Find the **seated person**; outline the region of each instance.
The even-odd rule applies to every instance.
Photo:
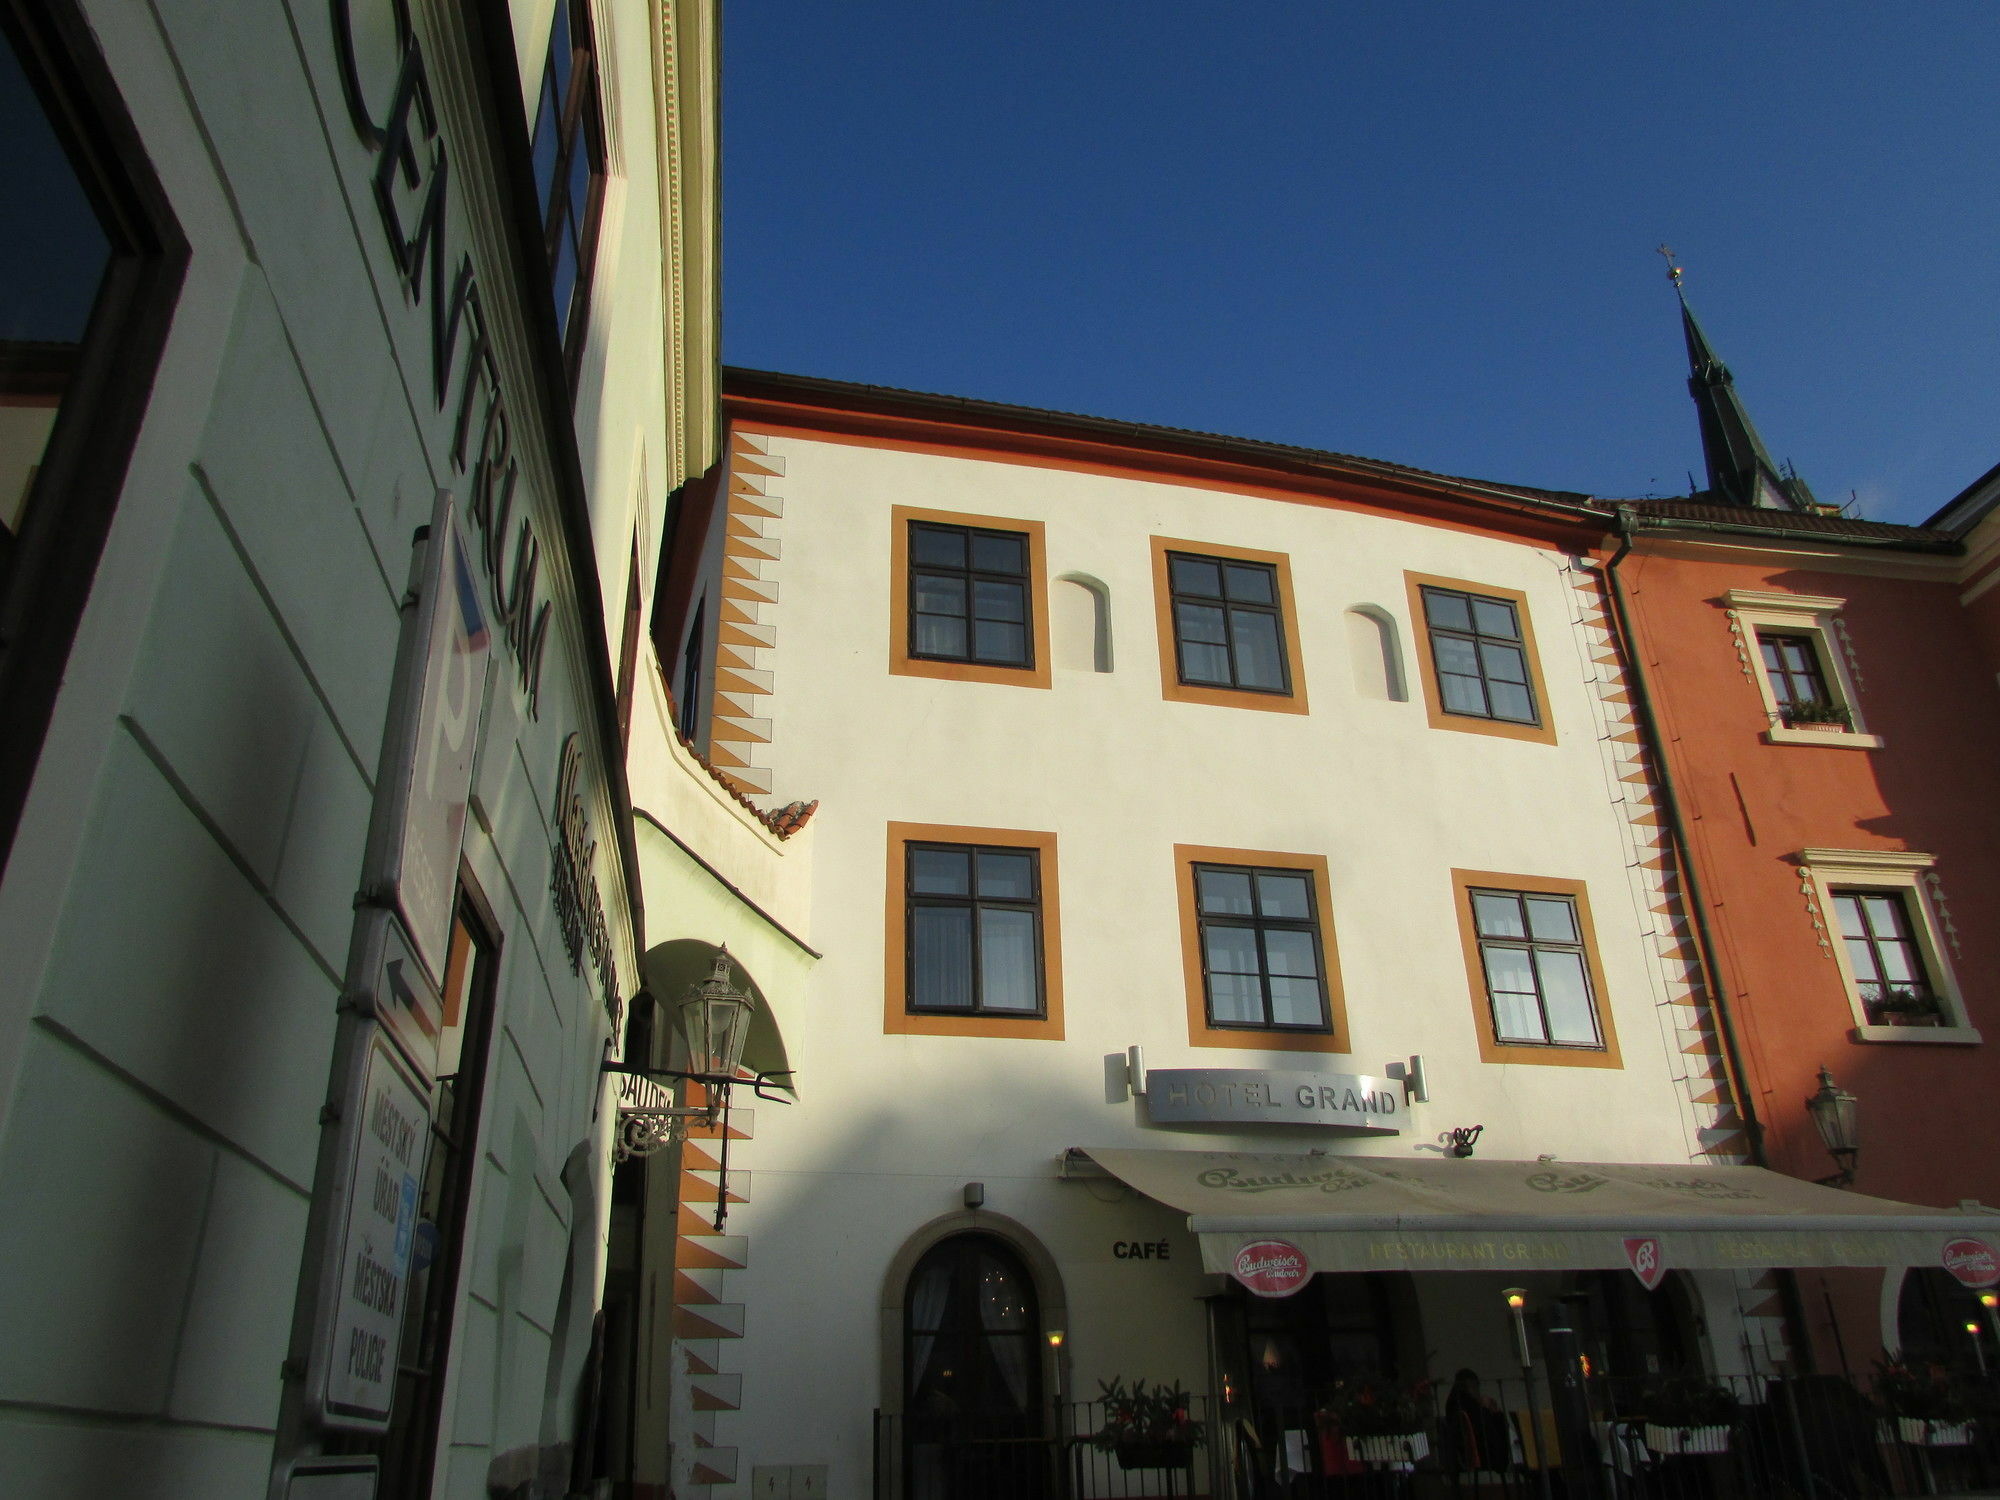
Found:
[[[1468,1368],[1461,1368],[1455,1375],[1445,1406],[1446,1447],[1451,1460],[1459,1470],[1504,1471],[1511,1466],[1512,1440],[1508,1420],[1493,1398],[1481,1394],[1479,1374]]]

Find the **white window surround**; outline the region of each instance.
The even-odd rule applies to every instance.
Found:
[[[1798,859],[1829,930],[1826,943],[1838,967],[1855,1022],[1849,1037],[1858,1042],[1971,1045],[1983,1041],[1981,1033],[1968,1022],[1961,995],[1940,936],[1944,926],[1923,877],[1936,862],[1933,855],[1908,851],[1852,850],[1813,847],[1801,850]],[[1926,972],[1940,1000],[1946,1024],[1933,1027],[1870,1024],[1836,923],[1834,895],[1840,891],[1886,889],[1905,893],[1906,908]]]
[[[1846,601],[1838,597],[1802,595],[1738,588],[1724,594],[1741,661],[1761,697],[1770,724],[1763,735],[1768,743],[1879,750],[1884,743],[1880,736],[1866,732],[1857,687],[1838,628],[1838,616]],[[1808,730],[1787,726],[1773,694],[1757,640],[1760,629],[1812,636],[1816,643],[1818,657],[1827,685],[1850,715],[1851,728],[1844,730]]]

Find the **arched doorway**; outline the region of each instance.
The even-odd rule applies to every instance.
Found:
[[[1896,1332],[1903,1362],[1917,1364],[1937,1364],[1969,1374],[1981,1368],[1979,1342],[1991,1336],[1977,1292],[1937,1267],[1913,1267],[1906,1272],[1898,1296]]]
[[[928,1249],[909,1274],[904,1295],[903,1403],[908,1500],[997,1500],[1046,1494],[1049,1479],[1042,1380],[1039,1309],[1034,1283],[1024,1263],[1006,1242],[986,1233],[951,1234]]]

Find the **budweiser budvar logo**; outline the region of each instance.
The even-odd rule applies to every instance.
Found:
[[[1271,1298],[1290,1296],[1309,1281],[1312,1273],[1303,1250],[1283,1240],[1260,1240],[1240,1247],[1234,1258],[1232,1269],[1235,1278],[1256,1296]]]
[[[1978,1288],[1991,1286],[2000,1281],[2000,1252],[1983,1240],[1966,1238],[1948,1241],[1943,1248],[1941,1259],[1944,1269],[1965,1285]]]
[[[1649,1291],[1658,1287],[1666,1272],[1660,1240],[1652,1237],[1633,1237],[1624,1239],[1623,1244],[1632,1271],[1644,1287]]]

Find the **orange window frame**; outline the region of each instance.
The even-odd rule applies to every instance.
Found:
[[[1174,848],[1181,928],[1190,1046],[1331,1054],[1351,1052],[1351,1039],[1345,1006],[1331,906],[1328,860],[1321,855],[1176,844]],[[1323,1033],[1213,1026],[1209,1023],[1198,905],[1194,872],[1200,863],[1292,870],[1308,873],[1313,881],[1330,1029]]]
[[[1452,871],[1452,893],[1464,954],[1481,1058],[1483,1062],[1622,1069],[1622,1058],[1603,972],[1585,881],[1456,869]],[[1497,1036],[1471,899],[1473,889],[1561,895],[1574,899],[1582,950],[1603,1046],[1598,1048],[1501,1042]]]
[[[1309,713],[1306,674],[1299,634],[1296,603],[1287,554],[1229,546],[1217,543],[1153,536],[1151,542],[1155,606],[1163,697],[1171,701],[1297,714]],[[1188,684],[1180,680],[1178,643],[1173,614],[1169,553],[1262,564],[1273,568],[1277,584],[1279,614],[1290,682],[1289,693],[1275,693]]]
[[[1526,593],[1522,591],[1474,581],[1410,572],[1405,573],[1413,636],[1430,728],[1489,735],[1553,745],[1558,741]],[[1468,593],[1513,604],[1521,630],[1521,643],[1541,724],[1531,725],[1445,711],[1443,706],[1432,647],[1431,630],[1421,591],[1426,586]]]
[[[1045,522],[951,512],[898,505],[892,507],[890,630],[889,672],[893,675],[1050,689],[1051,673]],[[1023,667],[925,659],[911,656],[909,634],[910,596],[909,555],[909,526],[912,521],[1020,533],[1028,542],[1028,588],[1033,664]]]
[[[1056,834],[1048,832],[891,822],[887,828],[884,1014],[884,1034],[1007,1038],[1061,1041],[1064,1037],[1064,1021]],[[908,908],[906,887],[907,845],[914,843],[964,844],[1036,851],[1041,898],[1040,917],[1044,1015],[1037,1017],[973,1014],[912,1013],[907,1006],[907,974]]]

